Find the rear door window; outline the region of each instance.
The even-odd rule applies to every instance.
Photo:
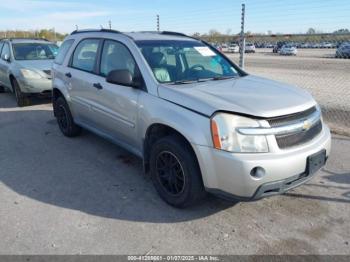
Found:
[[[95,63],[96,61],[98,48],[100,41],[99,39],[85,39],[80,42],[76,48],[73,55],[72,63],[72,67],[78,69],[89,72],[93,72],[94,71]]]

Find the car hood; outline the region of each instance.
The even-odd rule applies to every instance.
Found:
[[[20,67],[28,69],[41,70],[51,70],[52,64],[53,64],[53,60],[16,60],[16,62]]]
[[[158,86],[158,93],[161,98],[206,115],[210,116],[217,111],[226,111],[244,114],[259,117],[272,117],[290,114],[303,111],[317,104],[309,93],[299,88],[260,77],[248,75],[248,76],[232,79],[216,81],[210,81],[199,83],[179,85],[175,85],[167,84]]]

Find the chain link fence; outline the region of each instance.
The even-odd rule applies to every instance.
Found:
[[[323,111],[324,119],[331,127],[333,131],[345,134],[350,134],[350,33],[334,33],[330,34],[309,34],[287,35],[245,35],[245,51],[244,60],[245,70],[249,73],[253,74],[298,86],[305,89],[311,93],[320,105]],[[234,36],[204,36],[203,39],[211,43],[223,52],[236,63],[239,64],[240,35]]]

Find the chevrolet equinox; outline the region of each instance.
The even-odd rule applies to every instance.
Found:
[[[176,32],[143,32],[122,33],[115,30],[95,30],[75,31],[64,40],[53,66],[53,109],[60,129],[66,137],[78,136],[83,127],[123,147],[143,159],[145,172],[149,172],[156,190],[164,201],[176,207],[183,207],[195,203],[208,192],[224,197],[245,200],[256,200],[264,197],[283,193],[308,181],[325,163],[330,152],[331,138],[329,128],[323,123],[320,108],[310,94],[299,88],[248,74],[206,42]]]

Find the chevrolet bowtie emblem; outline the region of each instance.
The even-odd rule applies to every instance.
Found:
[[[311,123],[307,120],[306,119],[303,123],[303,130],[305,130],[305,131],[310,129],[311,125]]]

